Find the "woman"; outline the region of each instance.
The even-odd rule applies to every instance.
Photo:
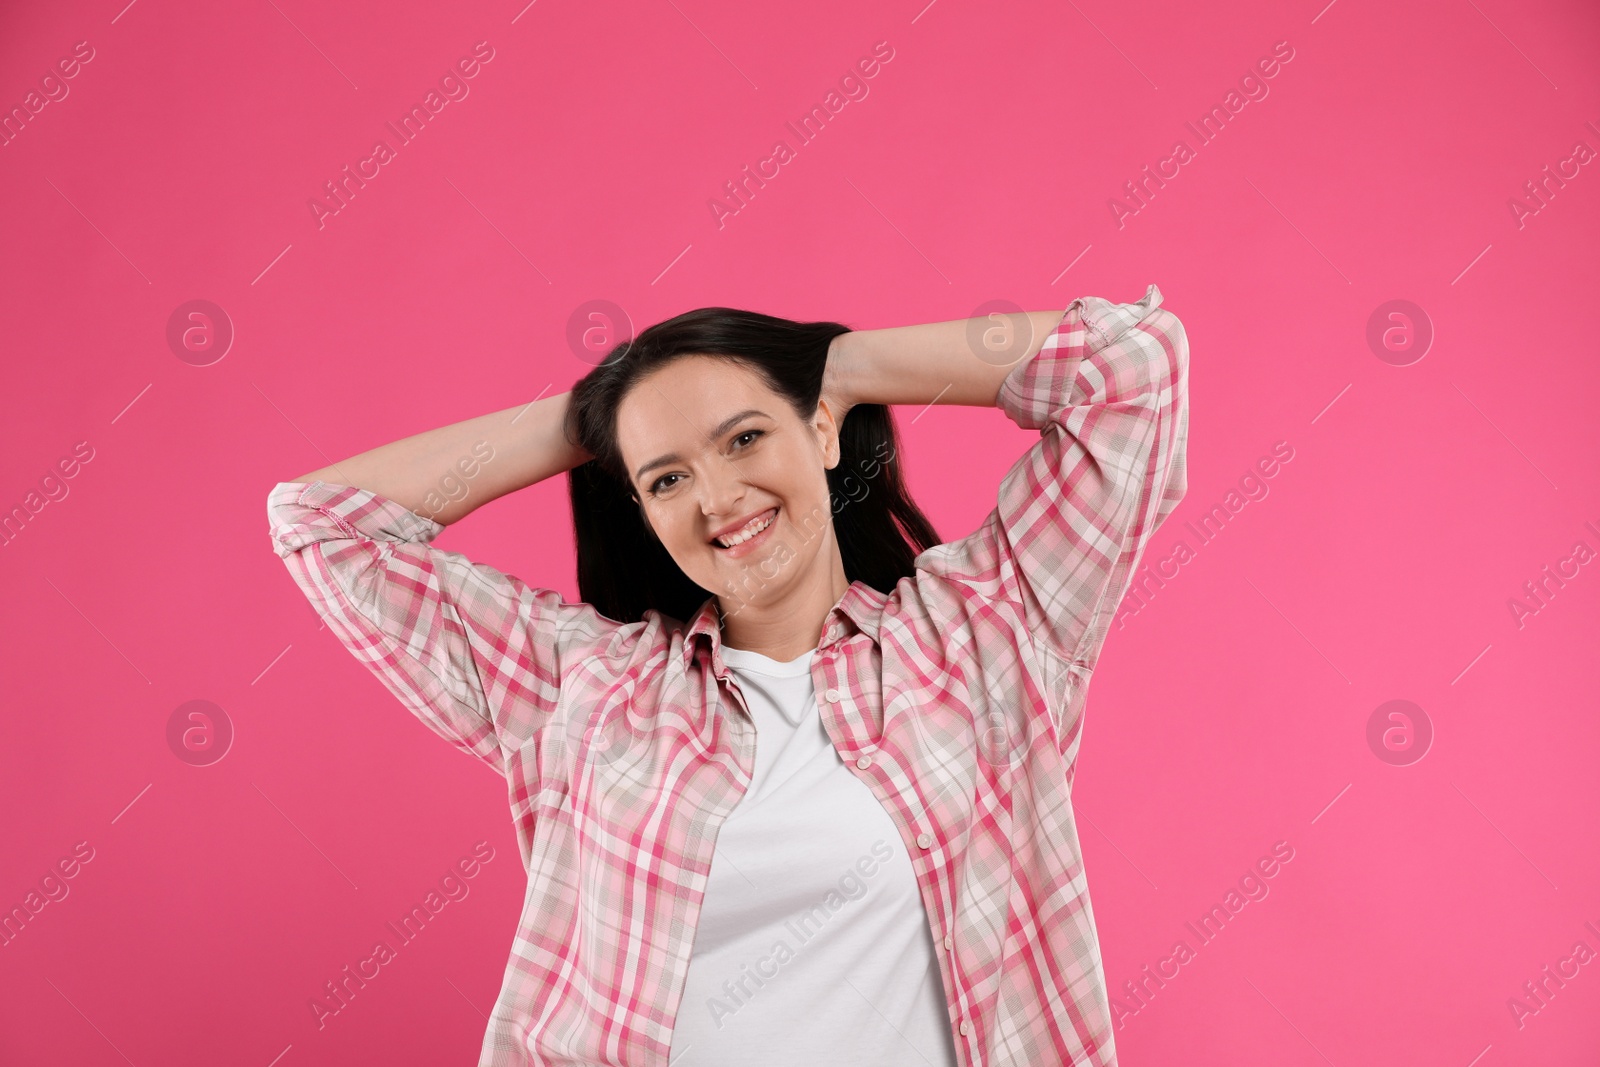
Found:
[[[479,1064],[1115,1064],[1113,1025],[1070,799],[1087,685],[1109,625],[1146,544],[1186,491],[1187,338],[1153,284],[1136,304],[1082,296],[1065,310],[857,332],[711,307],[645,329],[565,393],[401,440],[275,486],[268,501],[275,550],[336,635],[424,723],[505,776],[529,889]],[[945,545],[902,490],[889,404],[991,404],[1040,438],[1011,468],[983,525]],[[580,603],[430,545],[440,531],[485,502],[568,469],[578,547]]]

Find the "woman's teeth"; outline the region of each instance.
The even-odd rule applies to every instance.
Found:
[[[765,517],[755,520],[736,533],[717,539],[717,543],[723,547],[734,547],[759,533],[774,521],[776,517],[776,511]]]

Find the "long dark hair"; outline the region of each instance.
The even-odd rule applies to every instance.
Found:
[[[785,398],[802,420],[810,420],[818,405],[830,341],[850,328],[835,322],[799,322],[746,310],[706,306],[653,325],[611,349],[602,362],[573,386],[564,429],[567,438],[594,457],[568,471],[580,599],[614,621],[639,622],[648,608],[681,622],[690,619],[711,593],[691,581],[648,527],[633,494],[617,443],[616,418],[621,401],[642,377],[676,359],[698,353],[736,362],[755,370],[772,390]],[[914,557],[941,542],[931,523],[907,494],[901,478],[895,424],[888,406],[859,403],[849,409],[839,430],[840,460],[827,471],[833,526],[847,581],[858,580],[887,594],[901,578],[914,574]]]

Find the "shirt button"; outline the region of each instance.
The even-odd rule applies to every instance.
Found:
[[[946,935],[943,939],[943,945],[945,949],[949,950],[953,948],[953,939],[950,935]]]
[[[866,769],[871,765],[872,759],[870,755],[862,755],[856,762],[856,766],[860,769]]]
[[[961,1023],[959,1028],[962,1035],[968,1035],[971,1029],[970,1022],[964,1020]]]
[[[837,703],[840,699],[840,695],[837,689],[831,688],[826,691],[825,696],[826,701],[833,703]]]
[[[933,840],[931,835],[927,833],[923,833],[918,836],[916,840],[918,845],[925,849],[930,848]]]

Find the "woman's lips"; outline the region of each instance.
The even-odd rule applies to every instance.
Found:
[[[714,548],[732,558],[738,558],[749,554],[757,549],[769,539],[776,526],[781,508],[770,509],[772,518],[760,532],[739,544],[731,547],[724,547],[718,542],[713,542]]]

